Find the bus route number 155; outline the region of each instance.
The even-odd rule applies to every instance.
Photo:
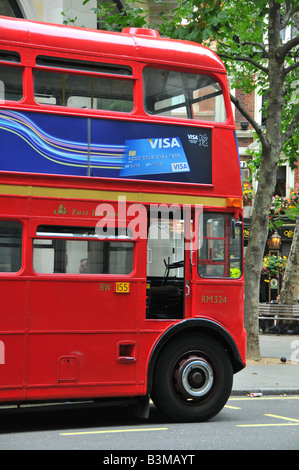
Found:
[[[129,293],[130,291],[130,283],[128,282],[116,282],[115,287],[115,292],[118,293]]]

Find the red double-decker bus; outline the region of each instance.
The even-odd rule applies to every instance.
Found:
[[[0,17],[0,281],[1,303],[0,328],[0,401],[15,403],[63,400],[123,400],[147,413],[150,395],[158,408],[177,421],[208,420],[221,410],[231,393],[233,375],[245,366],[245,333],[243,322],[242,196],[239,161],[225,67],[213,52],[201,45],[161,38],[156,30],[126,28],[121,34],[39,23]]]

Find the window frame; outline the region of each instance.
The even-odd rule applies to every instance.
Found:
[[[14,275],[18,274],[22,271],[23,267],[23,262],[24,262],[23,258],[24,254],[24,227],[21,221],[13,219],[2,219],[1,217],[0,223],[12,224],[18,225],[18,227],[20,231],[20,235],[18,239],[20,243],[19,244],[19,254],[18,252],[19,260],[18,270],[2,271],[0,269],[0,276],[7,275]],[[1,237],[0,239],[0,251],[1,249]],[[10,248],[13,249],[12,245]]]
[[[18,99],[6,99],[5,96],[1,98],[1,93],[5,94],[5,83],[0,77],[0,103],[9,103],[18,104],[24,100],[24,67],[18,62],[2,62],[0,59],[0,68],[5,67],[5,68],[14,70],[18,70],[20,75],[18,79],[20,78],[20,83],[17,85],[20,85],[19,92],[20,90],[20,98]],[[3,82],[3,87],[2,85]]]
[[[243,250],[242,223],[241,219],[235,221],[233,213],[222,212],[215,210],[211,211],[203,211],[203,220],[198,222],[200,226],[202,224],[203,231],[206,235],[201,235],[198,231],[199,241],[197,252],[197,274],[202,279],[217,279],[225,280],[240,279],[243,275]],[[204,218],[209,216],[217,221],[217,217],[222,216],[224,224],[224,236],[212,236],[207,234],[207,228],[208,220]],[[219,275],[211,273],[210,275],[200,271],[200,266],[210,266],[213,268],[219,266],[224,266],[223,274]],[[223,241],[223,258],[214,258],[213,249],[214,251],[214,242]],[[233,258],[233,241],[239,239],[239,244],[237,247],[239,256]],[[206,241],[208,245],[204,248],[208,251],[207,257],[200,258],[200,252],[203,248],[204,241]],[[238,263],[237,269],[232,266],[234,262]],[[209,242],[213,242],[213,246],[209,246]]]
[[[228,120],[228,116],[225,99],[225,91],[221,83],[214,74],[202,71],[200,74],[198,70],[182,70],[179,68],[174,68],[157,66],[153,64],[148,64],[143,67],[142,72],[143,100],[143,107],[146,114],[152,118],[163,118],[174,120],[185,120],[189,122],[203,122],[211,124],[223,125]],[[146,101],[147,97],[146,88],[146,81],[145,74],[148,69],[162,72],[171,72],[190,76],[193,75],[198,77],[201,76],[209,79],[219,86],[219,90],[217,91],[217,95],[222,96],[222,109],[221,113],[224,113],[224,117],[220,120],[212,119],[214,120],[205,119],[201,117],[196,117],[194,114],[193,105],[205,100],[198,98],[186,99],[186,93],[185,96],[185,101],[165,107],[166,112],[175,109],[186,107],[185,116],[170,116],[166,114],[157,113],[148,111]],[[172,95],[172,99],[180,97],[183,93]],[[201,88],[192,91],[193,95],[195,91],[200,90]],[[164,99],[171,99],[170,95]],[[216,115],[216,105],[214,108],[214,112]],[[211,97],[211,94],[206,96]],[[179,88],[177,89],[183,91]]]
[[[70,234],[70,229],[75,228],[84,231],[90,229],[94,229],[96,232],[96,227],[90,227],[79,225],[56,225],[55,228],[67,229],[69,232],[53,233],[51,237],[51,232],[38,232],[38,228],[42,225],[45,227],[51,227],[51,225],[45,224],[40,224],[36,227],[36,231],[32,238],[32,267],[35,274],[39,276],[43,276],[47,275],[51,276],[58,276],[64,278],[71,276],[90,276],[94,279],[96,275],[101,277],[105,276],[116,277],[123,276],[127,277],[133,275],[135,268],[135,264],[136,241],[134,235],[130,236],[112,236],[90,235]],[[85,272],[87,273],[77,272],[41,272],[36,270],[34,266],[34,249],[39,247],[34,245],[36,241],[52,242],[47,247],[56,250],[52,243],[56,240],[63,241],[73,241],[93,243],[105,243],[109,249],[113,248],[113,244],[120,243],[131,244],[131,271],[123,273],[111,272]],[[127,227],[109,227],[107,228],[116,229],[127,230]],[[68,257],[67,247],[65,244],[64,252],[64,256]],[[87,257],[82,255],[78,258],[83,259]],[[109,264],[110,259],[104,261]],[[91,245],[87,245],[87,254],[89,246]],[[55,264],[55,257],[53,261]]]
[[[67,109],[70,113],[79,110],[82,112],[82,110],[89,112],[118,114],[131,115],[135,108],[135,87],[136,77],[133,68],[128,63],[121,60],[117,63],[110,61],[100,61],[98,56],[97,60],[93,60],[93,58],[82,56],[82,59],[76,59],[71,56],[56,56],[44,54],[37,54],[35,58],[35,64],[32,68],[33,98],[37,107],[50,107],[53,109]],[[85,96],[77,95],[71,95],[66,97],[66,102],[64,104],[50,103],[42,103],[36,100],[38,93],[36,92],[35,79],[36,72],[45,72],[60,75],[69,75],[81,77],[88,77],[96,79],[108,79],[120,82],[127,82],[132,83],[131,98],[130,100],[123,99],[123,104],[130,103],[130,111],[109,109],[109,107],[98,107],[74,106],[70,106],[67,104],[67,100],[73,96],[80,98],[92,99],[90,94]],[[49,58],[49,63],[52,58],[54,63],[56,59],[61,61],[65,60],[70,62],[75,61],[77,65],[81,62],[85,64],[89,63],[100,64],[98,66],[117,67],[133,71],[131,74],[124,74],[108,72],[98,72],[86,69],[81,70],[77,67],[72,68],[70,67],[66,68],[50,65],[38,65],[37,62],[38,57]],[[101,99],[110,99],[109,97]],[[54,93],[52,97],[56,97]],[[98,97],[94,97],[95,101]]]

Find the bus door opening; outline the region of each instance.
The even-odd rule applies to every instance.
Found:
[[[185,223],[180,210],[173,212],[160,210],[158,214],[149,214],[148,233],[147,258],[147,318],[152,319],[179,319],[184,318],[186,281],[185,280],[185,252],[184,239]]]

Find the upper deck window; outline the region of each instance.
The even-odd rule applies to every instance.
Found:
[[[0,51],[0,61],[3,62],[13,62],[20,63],[21,61],[19,53],[13,51],[1,50]]]
[[[60,106],[65,106],[73,108],[82,108],[97,109],[121,112],[131,112],[133,109],[133,82],[114,78],[98,76],[70,74],[66,73],[57,73],[40,70],[34,70],[34,92],[36,103]]]
[[[12,51],[4,50],[0,50],[0,102],[4,100],[20,101],[23,95],[22,88],[22,69],[17,67],[13,67],[2,65],[2,63],[13,63],[20,64],[21,60],[19,53]]]
[[[145,109],[148,114],[178,118],[202,120],[204,121],[223,122],[226,120],[226,115],[224,101],[222,91],[220,85],[212,77],[205,75],[189,73],[178,71],[164,70],[146,67],[143,72],[144,86]]]
[[[36,59],[36,65],[63,69],[82,71],[94,73],[109,74],[123,75],[128,76],[132,76],[132,70],[129,66],[113,64],[79,60],[64,58],[60,58],[45,56],[38,56]]]
[[[129,66],[104,63],[100,63],[89,61],[85,61],[44,56],[38,56],[36,60],[36,64],[48,68],[48,70],[42,69],[37,69],[33,71],[34,83],[34,91],[35,101],[42,104],[80,108],[97,109],[120,112],[131,112],[133,109],[133,81],[126,77],[132,77],[132,70]],[[56,69],[67,69],[67,72],[60,71],[56,71]],[[71,71],[78,72],[73,74]]]
[[[20,101],[23,95],[22,86],[22,68],[16,67],[4,66],[0,65],[0,102],[4,100]]]

